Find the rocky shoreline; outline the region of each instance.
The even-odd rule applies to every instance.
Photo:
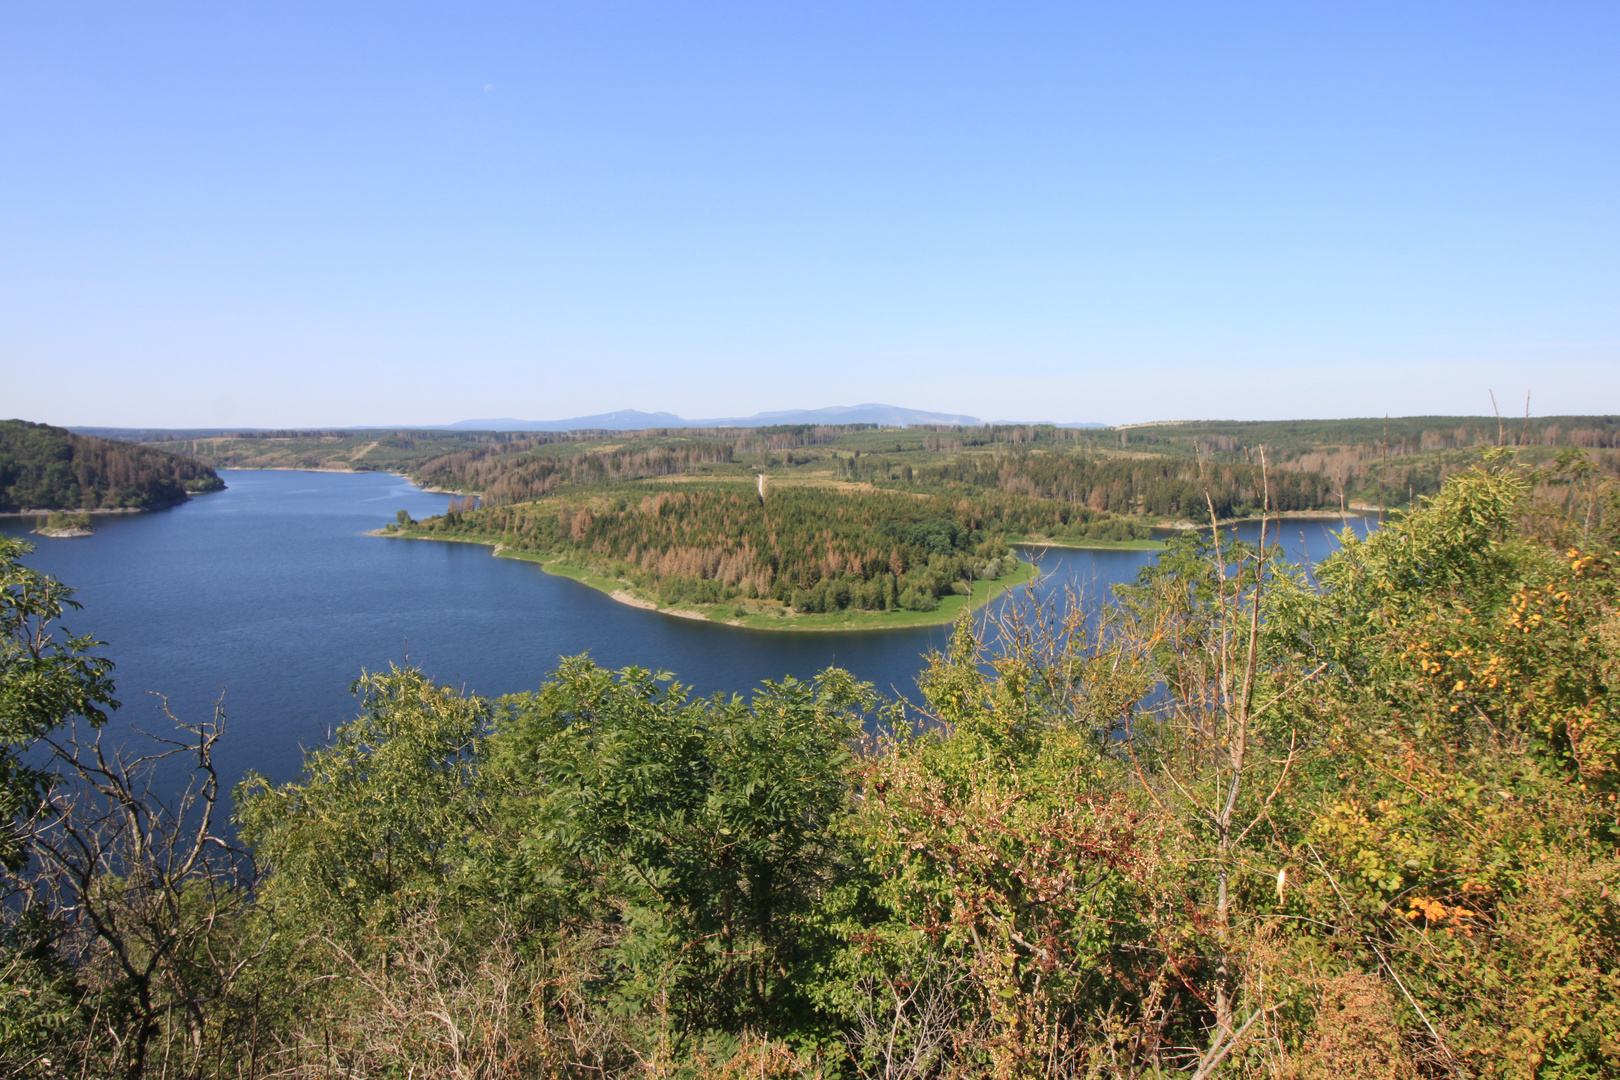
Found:
[[[172,508],[190,500],[190,495],[184,499],[168,501],[143,507],[124,507],[64,510],[65,509],[37,509],[25,508],[14,510],[0,511],[0,517],[47,517],[53,514],[111,515],[134,514]]]

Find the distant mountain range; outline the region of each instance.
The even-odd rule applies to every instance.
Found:
[[[777,425],[817,424],[829,425],[866,423],[893,426],[924,424],[975,426],[985,422],[968,415],[938,413],[876,403],[852,406],[837,406],[814,410],[791,410],[759,413],[751,416],[701,419],[686,419],[671,413],[628,410],[548,421],[532,421],[509,418],[472,419],[448,425],[449,429],[513,431],[563,431],[587,429],[636,430],[651,428],[729,427],[757,427]],[[1091,423],[1060,425],[1072,427],[1100,427],[1106,425]]]
[[[629,410],[560,419],[535,421],[512,418],[470,419],[447,425],[349,425],[319,430],[289,430],[254,428],[166,429],[144,428],[78,427],[67,429],[79,434],[135,442],[161,441],[178,438],[206,438],[251,433],[306,437],[340,431],[416,430],[421,431],[539,431],[558,432],[584,430],[631,431],[658,428],[754,427],[807,424],[833,425],[862,423],[901,427],[922,424],[977,426],[986,422],[973,416],[932,412],[876,403],[818,409],[764,412],[746,417],[687,419],[672,413]],[[1056,427],[1099,428],[1109,425],[1092,422],[1056,423]],[[1053,421],[997,420],[997,424],[1033,424]]]
[[[691,422],[670,413],[661,412],[651,413],[634,410],[620,410],[615,412],[548,421],[536,421],[511,418],[494,418],[465,420],[446,425],[446,429],[493,431],[564,431],[580,429],[636,430],[658,427],[680,427],[693,426]]]

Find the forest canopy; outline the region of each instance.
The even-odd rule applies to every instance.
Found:
[[[482,496],[487,503],[523,501],[549,493],[560,483],[594,483],[668,475],[745,476],[758,469],[776,475],[857,479],[882,486],[958,483],[971,473],[978,486],[1010,460],[1023,463],[995,484],[1046,486],[1054,498],[1077,499],[1096,509],[1154,519],[1203,517],[1199,504],[1207,488],[1222,518],[1255,511],[1251,483],[1225,484],[1207,470],[1258,466],[1264,453],[1280,497],[1291,510],[1402,507],[1438,491],[1446,477],[1470,467],[1483,447],[1514,446],[1527,463],[1546,464],[1562,449],[1582,448],[1596,467],[1611,476],[1620,471],[1620,416],[1597,415],[1524,418],[1443,416],[1280,421],[1199,421],[1078,429],[1039,424],[881,428],[870,424],[558,432],[368,431],[132,432],[129,438],[191,456],[217,468],[308,468],[398,471],[429,487]]]
[[[76,434],[61,428],[14,419],[0,422],[0,512],[52,510],[149,509],[184,501],[193,493],[218,491],[225,486],[212,468],[192,458],[147,446]]]
[[[714,482],[644,483],[567,488],[539,501],[450,511],[407,529],[405,536],[483,540],[509,551],[559,556],[620,580],[663,603],[717,604],[741,598],[786,604],[800,612],[934,610],[939,599],[982,578],[996,579],[1015,565],[1007,540],[1032,534],[1094,540],[1133,540],[1150,535],[1145,527],[1073,504],[990,491],[972,499],[848,486],[782,485],[759,497],[755,485]]]

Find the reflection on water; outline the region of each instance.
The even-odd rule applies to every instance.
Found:
[[[224,691],[231,731],[218,756],[223,775],[234,780],[250,767],[281,780],[297,774],[302,749],[355,714],[348,686],[361,671],[409,660],[435,677],[488,695],[536,687],[560,657],[589,651],[600,664],[666,669],[700,693],[746,691],[762,679],[810,675],[834,663],[887,691],[910,694],[927,651],[942,646],[948,628],[802,634],[742,630],[633,609],[575,582],[546,574],[536,564],[497,558],[481,545],[391,540],[365,536],[404,508],[419,519],[442,511],[446,500],[387,474],[228,471],[228,489],[165,511],[98,520],[98,534],[73,541],[26,537],[39,548],[27,563],[76,587],[85,609],[64,620],[67,628],[106,640],[124,706],[114,723],[151,729],[158,719],[147,690],[166,694],[178,716],[201,717]],[[1026,551],[1043,568],[1042,596],[1071,583],[1096,597],[1155,558],[1151,551]],[[1281,539],[1297,553],[1319,558],[1332,548],[1335,522],[1287,522]],[[0,532],[23,537],[29,525],[17,519],[0,519]]]

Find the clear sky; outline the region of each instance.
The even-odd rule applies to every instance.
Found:
[[[436,423],[489,415],[547,419],[630,407],[706,417],[873,401],[999,418],[1106,421],[1489,412],[1489,388],[1515,413],[1530,390],[1536,414],[1620,412],[1620,4],[1606,3],[1309,4],[589,3],[94,3],[12,0],[0,7],[0,414],[73,425],[252,426]]]

